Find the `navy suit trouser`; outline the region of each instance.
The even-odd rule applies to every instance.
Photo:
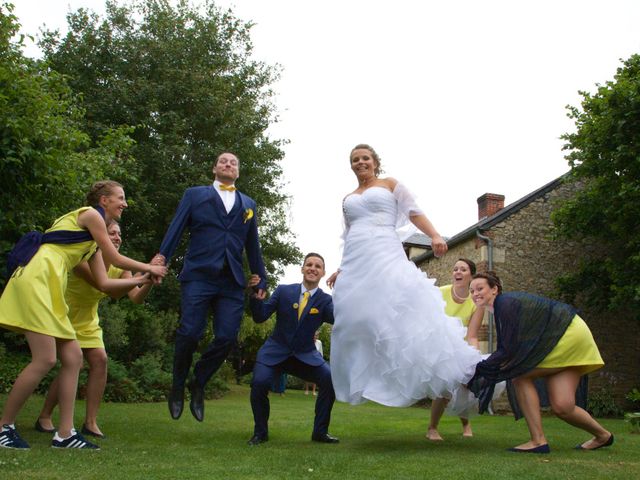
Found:
[[[207,382],[220,367],[236,343],[243,314],[244,298],[244,291],[236,282],[229,271],[212,280],[183,282],[181,286],[181,322],[176,334],[173,374],[173,388],[183,390],[192,362],[194,353],[206,330],[209,311],[213,311],[213,327],[214,337],[194,367],[194,375],[196,383],[204,388]]]
[[[294,357],[290,357],[276,365],[270,366],[257,361],[254,367],[250,398],[254,419],[254,435],[264,438],[268,435],[268,423],[270,412],[270,407],[268,395],[274,380],[282,372],[296,376],[306,381],[316,383],[320,389],[316,400],[315,409],[315,416],[313,434],[323,434],[328,433],[332,407],[335,401],[335,394],[332,383],[330,367],[326,362],[318,366],[311,366]]]

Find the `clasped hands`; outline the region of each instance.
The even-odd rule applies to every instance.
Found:
[[[256,274],[252,274],[249,278],[247,285],[247,289],[251,289],[251,296],[259,300],[264,300],[266,297],[266,291],[263,289],[256,289],[255,287],[259,284],[261,280],[260,276]]]
[[[145,274],[149,279],[152,284],[156,285],[162,283],[162,279],[168,271],[168,267],[166,267],[166,258],[162,254],[158,253],[151,259],[149,264],[151,267],[150,271]]]

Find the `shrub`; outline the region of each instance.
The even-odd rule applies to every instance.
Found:
[[[172,380],[172,375],[161,368],[161,363],[158,355],[149,353],[141,357],[133,362],[130,369],[130,377],[134,379],[141,393],[141,401],[159,401],[164,399],[166,392],[170,389]]]
[[[132,402],[139,401],[141,394],[137,384],[130,378],[126,367],[116,360],[112,359],[109,361],[108,374],[108,379],[107,384],[103,398],[104,401],[121,402]]]
[[[630,429],[631,433],[640,433],[640,412],[635,412],[631,413],[626,413],[625,416],[625,421],[629,423],[630,425]]]
[[[631,401],[634,405],[635,406],[639,406],[640,404],[640,391],[637,387],[631,390],[631,391],[627,393],[626,398],[627,400]]]
[[[611,392],[617,381],[613,375],[612,375],[605,372],[598,375],[603,379],[603,384],[599,389],[589,392],[588,405],[587,410],[595,417],[621,417],[623,413],[622,409],[616,402]]]
[[[30,355],[22,353],[16,354],[7,354],[6,350],[3,344],[0,344],[0,393],[8,393],[11,389],[15,380],[21,371],[30,361]]]

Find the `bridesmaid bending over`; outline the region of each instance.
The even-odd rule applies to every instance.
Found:
[[[500,279],[492,272],[474,274],[470,287],[471,296],[476,306],[485,308],[494,313],[497,335],[497,350],[489,357],[477,365],[475,374],[469,383],[469,389],[480,396],[480,412],[485,411],[490,400],[491,385],[503,380],[511,380],[515,389],[516,398],[509,401],[517,401],[524,415],[530,434],[530,440],[508,450],[520,453],[550,453],[550,448],[543,431],[539,397],[533,381],[538,378],[544,378],[553,412],[562,420],[593,435],[590,439],[576,446],[579,450],[594,450],[612,445],[615,437],[594,419],[587,411],[576,405],[575,395],[581,376],[601,368],[604,364],[592,335],[585,322],[577,315],[574,307],[553,300],[524,293],[503,293]]]

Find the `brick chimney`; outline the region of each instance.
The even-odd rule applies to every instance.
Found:
[[[477,199],[478,207],[478,221],[491,216],[499,211],[504,208],[504,202],[505,198],[504,195],[495,194],[491,193],[486,193]]]

